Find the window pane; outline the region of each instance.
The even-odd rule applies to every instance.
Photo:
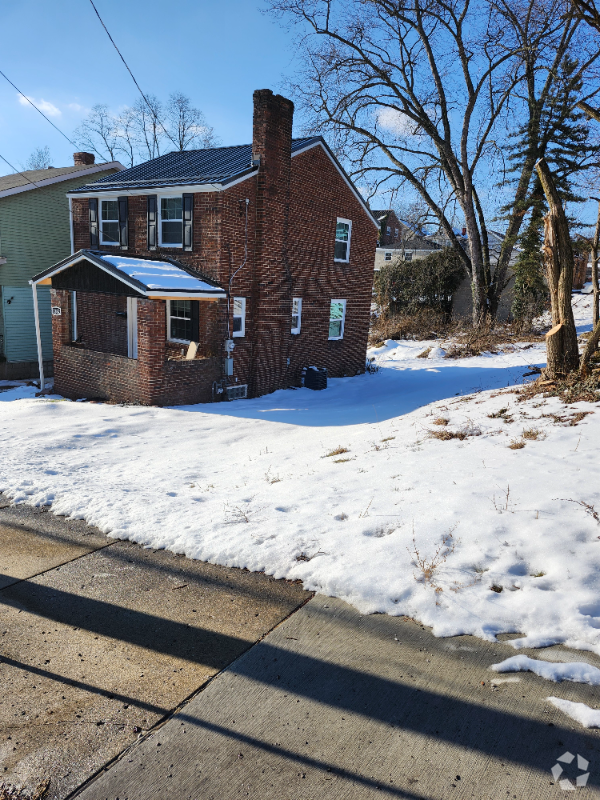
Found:
[[[102,221],[102,239],[103,243],[119,243],[120,239],[119,234],[119,222],[110,222]]]
[[[172,198],[161,198],[161,216],[162,220],[182,220],[182,197],[176,197]]]
[[[233,312],[234,316],[242,316],[243,312],[243,298],[234,298],[233,307]]]
[[[102,200],[101,203],[102,208],[101,219],[104,220],[118,220],[118,201],[106,201]]]
[[[192,323],[191,319],[171,318],[171,326],[170,337],[173,339],[178,339],[188,341],[192,341]]]
[[[233,321],[233,332],[241,332],[242,328],[242,317],[240,316],[235,316],[234,314]]]
[[[339,320],[343,319],[344,313],[344,303],[340,302],[331,302],[330,311],[330,320]]]
[[[188,319],[191,319],[192,315],[191,306],[192,301],[188,300],[171,300],[171,317],[180,317]]]
[[[337,222],[336,229],[336,240],[340,240],[346,242],[348,241],[349,226],[347,223]]]
[[[291,323],[292,330],[297,330],[299,326],[299,319],[298,314],[293,314],[292,317],[292,325]]]
[[[347,260],[347,250],[348,246],[347,242],[335,241],[335,251],[334,255],[335,259],[343,260]]]
[[[341,332],[342,320],[330,320],[329,331],[329,338],[338,338],[341,336]]]
[[[183,235],[182,222],[166,222],[162,221],[162,244],[182,244]]]

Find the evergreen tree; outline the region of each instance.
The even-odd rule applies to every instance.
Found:
[[[578,62],[568,57],[562,61],[560,79],[546,106],[540,113],[539,128],[539,137],[532,136],[530,124],[522,126],[512,137],[514,142],[510,156],[512,172],[519,174],[525,156],[534,148],[536,160],[544,156],[551,168],[558,192],[563,202],[577,203],[585,199],[575,194],[575,182],[578,175],[593,166],[598,154],[598,146],[591,139],[589,126],[584,114],[574,106],[582,92],[582,80],[577,78]],[[546,202],[539,180],[535,177],[530,191],[520,209],[523,214],[530,213],[528,222],[518,241],[520,252],[514,266],[515,279],[512,312],[515,318],[524,324],[528,323],[543,310],[547,303],[548,293],[544,280],[541,248],[543,240],[543,218],[547,210]]]

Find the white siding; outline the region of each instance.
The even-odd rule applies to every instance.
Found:
[[[37,352],[32,292],[31,288],[2,286],[2,305],[4,328],[4,351],[7,361],[14,362],[28,362],[37,361]],[[45,286],[39,286],[37,290],[40,316],[40,327],[44,360],[51,360],[53,356],[52,345],[50,299],[50,288]]]

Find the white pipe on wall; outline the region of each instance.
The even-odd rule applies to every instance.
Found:
[[[40,381],[40,391],[44,390],[45,383],[44,382],[43,358],[41,338],[39,317],[39,313],[37,292],[37,288],[36,284],[32,283],[33,300],[36,335],[38,358]]]

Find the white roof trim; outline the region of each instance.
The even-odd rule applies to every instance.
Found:
[[[38,180],[33,183],[28,183],[24,185],[11,188],[0,192],[0,198],[32,190],[39,188],[43,188],[50,185],[112,169],[120,171],[126,169],[120,162],[116,161],[104,164],[91,166],[77,171],[66,173],[46,179]]]
[[[134,187],[112,188],[101,191],[100,188],[96,191],[67,193],[67,197],[87,199],[90,198],[105,198],[121,196],[132,196],[159,195],[168,193],[172,194],[172,190],[175,188],[187,193],[197,193],[223,191],[232,187],[244,181],[254,177],[258,174],[258,169],[255,170],[227,183],[187,184],[174,183],[150,188],[137,189]]]
[[[373,216],[370,210],[361,195],[340,168],[335,159],[321,140],[317,140],[292,153],[292,158],[311,149],[316,146],[321,146],[331,161],[334,166],[354,195],[361,205],[369,218],[373,223],[377,230],[379,230],[379,225]]]

